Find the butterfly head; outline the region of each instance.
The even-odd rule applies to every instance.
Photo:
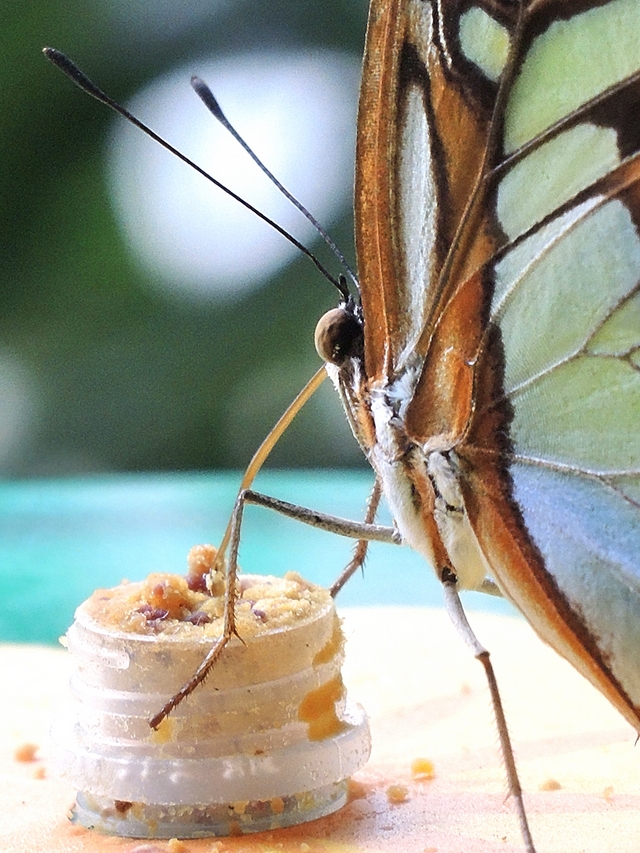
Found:
[[[316,327],[314,338],[316,350],[320,356],[326,363],[341,367],[349,359],[354,358],[363,359],[364,340],[362,314],[360,307],[350,295],[345,301],[341,302],[339,306],[326,312],[320,319]]]

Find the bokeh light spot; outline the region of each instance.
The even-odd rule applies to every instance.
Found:
[[[359,63],[353,55],[331,51],[253,54],[211,62],[196,60],[149,85],[127,107],[198,164],[303,241],[312,241],[314,232],[306,221],[259,171],[249,157],[208,112],[188,86],[191,75],[195,72],[211,86],[225,113],[272,172],[326,227],[348,207],[352,194],[354,138]],[[109,156],[109,172],[115,207],[132,250],[158,283],[185,299],[224,299],[257,287],[293,259],[297,250],[269,227],[133,127],[119,121]]]

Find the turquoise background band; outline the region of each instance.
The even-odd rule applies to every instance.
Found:
[[[0,485],[0,641],[55,643],[71,622],[75,607],[96,588],[117,585],[122,579],[137,580],[154,571],[184,573],[188,548],[202,542],[219,543],[241,479],[236,472],[143,475],[117,475],[75,479],[11,482]],[[246,508],[239,564],[247,571],[280,575],[292,569],[323,585],[330,585],[350,558],[352,542],[280,516],[261,507]],[[340,594],[338,605],[441,605],[441,589],[427,563],[408,548],[373,543],[363,576],[355,576]],[[257,490],[303,505],[353,519],[362,518],[372,479],[368,472],[328,471],[263,472],[256,484]],[[514,613],[508,603],[477,594],[466,594],[465,601],[472,608]],[[383,512],[380,521],[390,523]]]

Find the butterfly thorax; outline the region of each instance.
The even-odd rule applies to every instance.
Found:
[[[459,479],[462,475],[458,457],[449,435],[433,436],[424,444],[415,441],[407,430],[405,418],[422,372],[421,359],[415,359],[390,382],[370,382],[366,376],[361,341],[361,320],[354,315],[353,308],[342,306],[327,313],[321,320],[316,331],[316,346],[326,362],[326,369],[340,396],[353,432],[379,479],[388,505],[404,542],[427,559],[440,577],[444,567],[455,570],[461,588],[478,589],[487,574],[488,568],[469,523]]]

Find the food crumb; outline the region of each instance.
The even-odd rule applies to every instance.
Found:
[[[614,787],[610,785],[604,788],[602,796],[603,796],[605,800],[609,801],[613,799],[614,791]]]
[[[34,769],[33,774],[33,778],[36,780],[42,780],[46,778],[46,769],[43,764]]]
[[[367,798],[367,787],[362,783],[352,778],[348,779],[348,795],[349,801]]]
[[[283,799],[279,797],[276,797],[271,799],[270,803],[273,814],[278,815],[284,813],[285,803]]]
[[[187,582],[190,590],[204,593],[208,591],[210,595],[223,595],[226,585],[223,572],[219,569],[213,575],[212,572],[217,555],[217,550],[214,546],[206,544],[193,547],[189,552],[187,560],[188,565]]]
[[[15,749],[14,756],[16,761],[25,763],[37,760],[36,757],[39,747],[37,744],[26,742]]]
[[[159,572],[152,573],[143,581],[125,584],[109,589],[96,590],[82,606],[84,614],[103,628],[150,636],[178,636],[184,639],[219,638],[224,629],[224,591],[211,587],[209,574],[203,591],[197,572],[205,569],[209,562],[207,555],[212,546],[198,546],[192,550],[205,552],[204,565],[190,554],[190,566],[196,573],[183,576]],[[245,575],[238,582],[239,597],[236,602],[236,625],[239,634],[246,641],[270,631],[300,624],[301,620],[312,619],[324,609],[331,607],[331,597],[327,590],[307,582],[294,573],[289,573],[283,578]],[[343,638],[341,631],[336,630],[331,659],[342,652]]]
[[[173,740],[175,736],[175,725],[174,718],[170,717],[165,717],[150,734],[150,738],[152,742],[161,745],[165,744]]]
[[[429,781],[435,779],[435,766],[431,760],[424,758],[418,758],[413,761],[411,765],[411,771],[414,781]]]
[[[539,786],[539,791],[556,791],[561,789],[562,787],[561,783],[557,780],[553,778],[549,778],[541,783]]]
[[[168,842],[167,849],[169,853],[187,853],[188,848],[186,844],[181,840],[177,838],[171,838]]]
[[[300,853],[310,853],[311,850],[311,846],[305,842],[300,843]]]
[[[405,785],[399,784],[392,784],[387,789],[386,793],[389,803],[394,804],[399,804],[407,801],[408,797],[408,789]]]

